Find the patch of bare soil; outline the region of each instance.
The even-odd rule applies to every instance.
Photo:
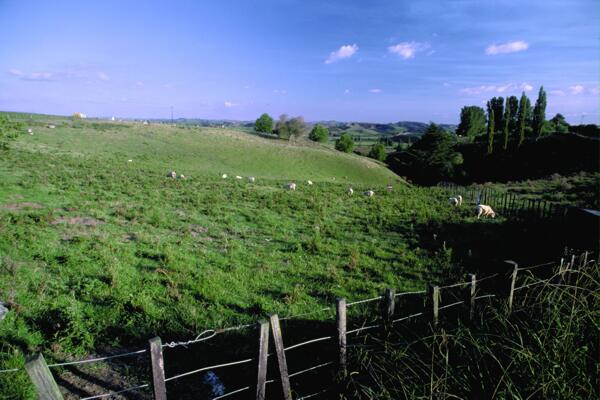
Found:
[[[0,205],[0,208],[3,209],[13,211],[17,211],[27,209],[40,209],[44,207],[44,206],[38,203],[30,202],[22,202],[20,203],[13,203]]]
[[[100,225],[105,224],[105,222],[101,220],[96,219],[89,217],[69,217],[63,216],[57,218],[50,223],[53,225],[57,225],[63,223],[69,225],[74,225],[89,226],[94,227]]]

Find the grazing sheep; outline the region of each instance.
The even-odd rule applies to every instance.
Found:
[[[235,179],[241,180],[243,178],[240,176],[235,176]]]
[[[313,185],[313,182],[310,180],[308,180],[307,183],[309,185]]]
[[[393,191],[393,187],[390,183],[390,185],[387,185],[387,189],[389,192]]]
[[[179,174],[179,179],[185,180],[186,178],[182,173],[180,176]]]
[[[222,179],[226,179],[227,178],[227,174],[222,174]]]
[[[354,192],[352,187],[349,187],[347,191],[347,192],[349,195],[353,195]]]
[[[456,207],[462,205],[462,197],[461,195],[457,195],[459,196],[449,198],[449,204]]]
[[[130,163],[134,161],[131,159],[129,159],[128,162],[130,162]]]
[[[364,195],[368,197],[373,197],[375,193],[375,192],[371,190],[367,190],[369,191],[364,192]]]
[[[477,214],[477,216],[478,220],[482,215],[485,217],[492,216],[490,217],[495,218],[496,214],[495,213],[491,207],[487,205],[481,205],[477,205],[475,209]]]
[[[255,177],[251,176],[249,178],[248,176],[248,181],[252,183],[256,182],[255,181]]]
[[[177,175],[175,171],[172,171],[168,172],[166,176],[169,178],[176,179],[177,177]]]
[[[27,131],[30,135],[33,135],[33,132],[31,128],[28,128]]]
[[[287,189],[295,191],[296,189],[296,183],[291,182],[286,185],[286,187]]]

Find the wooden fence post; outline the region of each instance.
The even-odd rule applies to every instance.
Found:
[[[25,365],[25,368],[36,389],[38,400],[63,400],[63,397],[55,381],[51,372],[48,367],[42,354],[40,353],[29,358]]]
[[[383,329],[384,335],[388,335],[392,325],[392,318],[394,314],[395,310],[395,292],[392,288],[387,288],[383,296],[382,301],[382,311]]]
[[[274,314],[270,316],[271,329],[273,336],[279,370],[284,398],[286,400],[292,400],[288,370],[281,330],[278,315]]]
[[[346,336],[347,328],[347,315],[346,300],[343,298],[336,298],[336,320],[338,335],[339,359],[339,367],[342,377],[345,377],[347,373],[347,340]]]
[[[164,362],[162,347],[162,342],[160,337],[155,337],[149,340],[152,372],[154,400],[167,400],[165,379]]]
[[[474,320],[475,312],[475,308],[476,286],[476,274],[468,274],[468,280],[470,281],[470,285],[468,286],[468,290],[466,293],[466,298],[464,303],[468,305],[469,313],[469,320],[472,321]]]
[[[256,400],[265,400],[266,396],[266,386],[267,370],[268,360],[269,338],[269,332],[270,326],[269,321],[261,320],[259,323],[260,328],[259,341],[258,366],[256,395]]]
[[[505,263],[512,266],[513,267],[511,276],[510,285],[510,290],[508,298],[508,313],[509,315],[512,311],[514,296],[514,292],[518,270],[518,264],[515,262],[511,260],[506,260]]]
[[[430,303],[430,309],[429,311],[431,315],[433,327],[436,328],[438,324],[439,320],[439,310],[440,294],[440,290],[439,286],[429,285],[428,289],[428,296]]]

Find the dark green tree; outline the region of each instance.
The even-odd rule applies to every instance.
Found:
[[[473,138],[486,132],[486,118],[484,109],[477,106],[465,106],[461,109],[460,122],[455,133],[460,136],[466,136]]]
[[[570,127],[563,115],[559,113],[558,113],[549,121],[551,125],[550,128],[552,132],[561,133],[568,133]]]
[[[495,128],[497,133],[501,133],[504,125],[503,117],[504,115],[504,100],[501,96],[499,97],[493,97],[490,101],[491,106],[494,112],[495,122]]]
[[[327,142],[329,138],[329,132],[327,128],[319,124],[316,124],[311,131],[309,135],[309,139],[316,142]]]
[[[255,131],[260,132],[267,133],[271,133],[273,129],[273,119],[267,113],[263,113],[255,122]]]
[[[378,160],[383,162],[386,158],[386,153],[384,145],[381,143],[377,143],[372,146],[368,155],[368,157]]]
[[[345,133],[341,135],[341,136],[336,142],[335,144],[335,148],[340,151],[342,151],[348,153],[352,152],[352,151],[354,147],[354,142],[352,138],[348,133]]]
[[[510,131],[511,111],[509,104],[509,98],[507,98],[506,101],[505,111],[503,120],[504,124],[503,129],[503,149],[506,151],[508,147],[509,135]]]
[[[547,103],[546,98],[546,93],[541,85],[538,95],[533,112],[533,117],[532,124],[533,132],[536,137],[540,137],[544,126],[545,118],[545,112]]]
[[[519,146],[523,143],[526,133],[528,125],[529,117],[531,113],[531,107],[529,99],[523,91],[521,97],[519,101],[518,122],[518,137],[519,135],[518,144]]]
[[[518,117],[519,101],[516,96],[511,96],[507,98],[507,103],[504,109],[508,109],[510,113],[509,132],[510,135],[518,135]]]
[[[488,119],[487,131],[488,139],[488,144],[487,153],[492,155],[493,150],[493,146],[495,130],[495,113],[492,101],[488,101],[487,105]]]

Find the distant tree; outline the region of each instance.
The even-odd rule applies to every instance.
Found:
[[[526,134],[529,117],[531,112],[531,108],[530,101],[523,91],[521,97],[519,101],[518,122],[518,132],[519,136],[518,143],[519,147],[523,143]]]
[[[282,114],[282,116],[281,114],[278,121],[277,121],[275,130],[279,138],[284,139],[289,139],[291,135],[290,134],[288,126],[288,117],[286,114]]]
[[[335,144],[335,148],[340,151],[342,151],[348,153],[352,152],[352,151],[354,147],[354,142],[352,138],[348,133],[343,133],[340,137],[336,142]]]
[[[552,132],[561,133],[568,133],[570,127],[565,118],[562,114],[558,113],[548,122],[551,124],[551,128]]]
[[[492,155],[493,150],[493,146],[495,130],[495,112],[493,106],[492,101],[488,101],[487,105],[488,119],[487,131],[488,139],[488,144],[487,153]]]
[[[518,117],[519,101],[516,96],[511,96],[507,98],[507,103],[505,107],[510,113],[509,130],[509,135],[518,135]]]
[[[503,121],[504,122],[503,131],[504,138],[503,145],[503,149],[506,151],[508,147],[508,143],[510,130],[511,112],[511,110],[509,104],[509,98],[506,99],[506,104],[504,116]]]
[[[495,132],[501,133],[504,125],[503,117],[504,115],[504,100],[502,96],[498,97],[493,97],[490,101],[491,106],[494,112],[495,124]]]
[[[477,106],[464,106],[461,111],[460,118],[460,122],[455,133],[460,136],[466,136],[471,138],[486,133],[486,118],[484,109]]]
[[[372,146],[370,151],[368,155],[371,158],[376,159],[383,162],[386,158],[387,155],[385,149],[384,145],[381,143],[377,143]]]
[[[271,133],[273,130],[273,120],[268,113],[264,113],[256,120],[254,128],[256,132]]]
[[[327,142],[329,138],[329,132],[327,128],[319,124],[316,124],[311,131],[309,135],[309,139],[316,142]]]
[[[533,112],[533,119],[532,124],[533,132],[536,137],[540,137],[542,134],[542,129],[544,125],[545,117],[546,103],[546,93],[541,85],[538,95]]]

